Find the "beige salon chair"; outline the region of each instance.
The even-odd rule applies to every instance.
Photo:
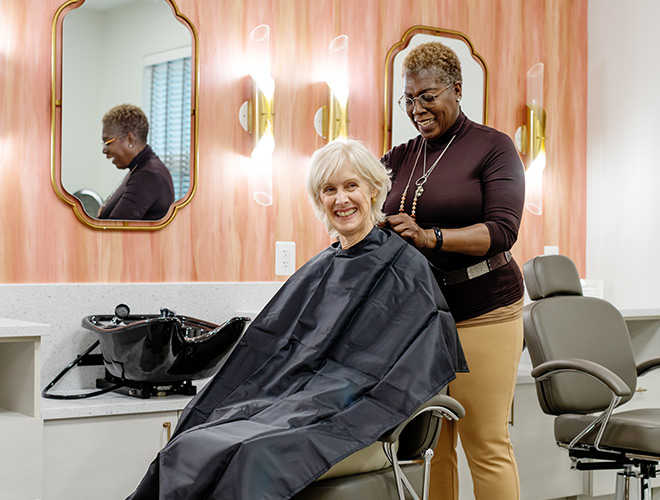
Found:
[[[464,416],[464,409],[457,401],[445,394],[436,396],[420,407],[414,415],[379,439],[383,449],[390,462],[388,466],[374,471],[340,476],[318,480],[293,497],[292,500],[403,500],[407,498],[428,500],[430,463],[440,430],[442,417],[455,420]],[[359,461],[373,454],[373,446],[348,458],[347,463],[357,457]],[[337,468],[344,473],[342,461],[329,471]]]
[[[545,414],[556,415],[554,427],[555,439],[560,447],[567,449],[575,470],[617,469],[615,500],[651,500],[651,492],[648,479],[654,477],[660,454],[660,408],[613,411],[632,398],[638,376],[660,366],[660,357],[636,366],[628,330],[620,312],[606,300],[583,296],[578,274],[573,261],[562,255],[537,256],[524,265],[523,274],[531,303],[524,308],[524,336],[533,366],[532,375],[535,379],[538,399]]]

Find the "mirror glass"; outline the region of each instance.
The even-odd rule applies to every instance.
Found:
[[[405,112],[396,104],[403,93],[403,83],[401,75],[401,69],[403,60],[410,50],[419,44],[434,41],[440,42],[451,48],[460,59],[463,78],[461,108],[466,116],[477,123],[486,124],[488,80],[487,68],[483,59],[474,50],[471,43],[466,36],[458,32],[437,28],[416,26],[410,29],[403,36],[402,40],[391,48],[388,54],[386,65],[386,85],[388,98],[386,102],[385,131],[384,147],[386,151],[397,145],[408,141],[419,133],[413,125]]]
[[[196,166],[195,142],[196,44],[194,29],[170,0],[86,0],[77,2],[53,22],[58,35],[54,49],[54,62],[61,71],[54,79],[54,128],[54,142],[61,141],[53,159],[53,184],[60,197],[72,205],[79,219],[94,227],[127,227],[158,228],[170,221],[177,209],[189,202],[194,190]],[[167,199],[158,216],[108,217],[98,218],[100,206],[116,193],[125,192],[130,173],[125,163],[117,166],[105,155],[123,142],[128,146],[127,137],[120,136],[116,143],[104,147],[102,140],[112,139],[103,135],[102,118],[109,109],[122,104],[131,104],[142,109],[149,122],[149,132],[146,142],[167,169],[162,171],[166,177],[169,170],[174,190],[173,202],[170,188],[165,188]],[[110,220],[118,218],[140,220],[137,224]],[[135,155],[137,147],[128,153]]]

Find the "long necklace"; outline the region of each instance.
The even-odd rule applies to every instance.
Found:
[[[423,146],[424,153],[423,175],[417,179],[416,184],[417,187],[414,194],[411,211],[411,217],[414,221],[416,217],[416,210],[417,200],[420,198],[424,191],[423,187],[430,175],[457,135],[453,135],[447,145],[435,161],[427,171],[426,168],[426,159],[427,143],[424,139],[422,146],[421,144],[417,155],[406,186],[402,195],[399,209],[399,213],[404,213],[404,206],[406,198],[406,195],[416,168]]]

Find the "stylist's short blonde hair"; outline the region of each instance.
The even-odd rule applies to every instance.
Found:
[[[105,113],[102,119],[102,126],[109,127],[120,134],[127,134],[131,132],[136,136],[139,141],[146,143],[149,130],[149,124],[146,116],[142,109],[137,106],[130,104],[124,104],[113,107]]]
[[[382,208],[391,185],[390,173],[367,148],[363,143],[354,140],[341,141],[337,140],[316,151],[312,157],[306,185],[310,200],[318,217],[325,225],[331,235],[337,236],[326,216],[320,197],[322,188],[329,178],[343,166],[347,164],[377,192],[371,202],[371,217],[374,224],[381,222],[385,217]]]
[[[458,82],[462,82],[462,73],[460,60],[454,51],[447,46],[439,42],[427,42],[414,47],[405,57],[402,63],[402,77],[406,76],[417,75],[423,71],[430,71],[434,73],[440,82],[444,85],[449,85]]]

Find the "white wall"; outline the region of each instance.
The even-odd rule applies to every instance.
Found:
[[[657,53],[660,46],[660,31],[657,20],[660,16],[660,3],[655,0],[589,0],[588,23],[588,106],[587,151],[587,278],[604,280],[605,297],[620,308],[660,308],[660,293],[657,285],[660,281],[660,162],[656,153],[660,142],[660,85],[660,66],[657,60]]]

